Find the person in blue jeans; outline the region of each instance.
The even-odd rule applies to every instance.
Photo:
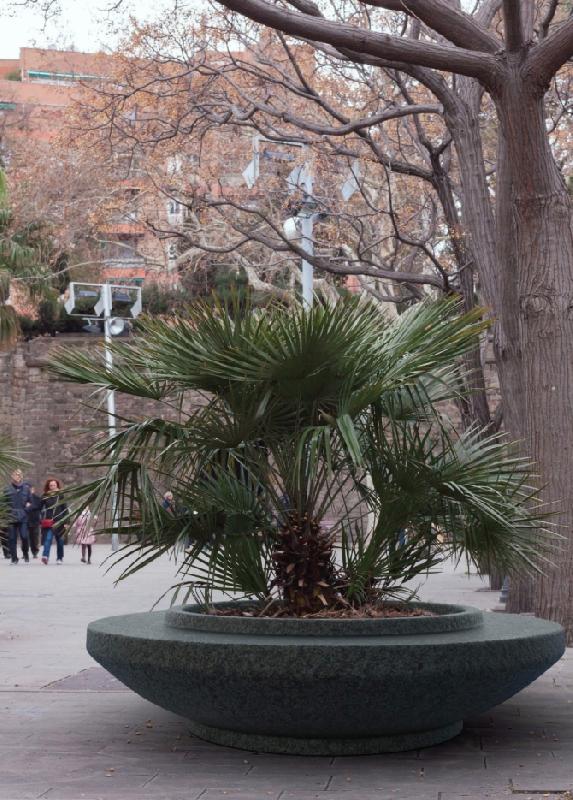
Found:
[[[21,469],[16,469],[11,475],[11,482],[4,491],[7,507],[11,518],[7,532],[8,547],[12,565],[18,564],[18,554],[17,550],[18,538],[20,536],[23,557],[25,562],[29,562],[29,544],[27,520],[27,511],[31,494],[30,485],[24,481]]]
[[[37,558],[40,550],[40,513],[42,505],[42,496],[36,493],[34,486],[30,486],[30,494],[29,501],[27,505],[27,517],[28,537],[31,551],[34,559]],[[43,536],[41,542],[43,546]]]
[[[68,514],[68,508],[60,494],[62,486],[57,479],[52,478],[47,480],[44,489],[41,511],[41,526],[46,535],[43,548],[42,563],[46,565],[48,564],[52,542],[55,536],[57,551],[57,564],[63,564],[64,552],[64,542],[65,526],[64,521]]]

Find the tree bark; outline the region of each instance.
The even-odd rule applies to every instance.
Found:
[[[530,455],[538,467],[544,487],[543,498],[549,509],[555,512],[560,532],[568,536],[554,566],[538,579],[534,607],[539,616],[558,621],[566,627],[569,641],[573,641],[572,590],[571,573],[573,566],[573,472],[571,465],[573,454],[573,428],[570,423],[571,405],[570,388],[573,374],[573,233],[571,201],[564,182],[551,152],[544,121],[543,92],[523,75],[520,62],[517,58],[495,97],[501,129],[507,148],[507,165],[510,171],[513,190],[512,210],[515,223],[517,270],[517,301],[525,402],[523,428]]]
[[[475,81],[460,79],[460,93],[445,110],[445,121],[452,136],[458,160],[463,200],[460,218],[450,186],[441,181],[437,183],[436,188],[444,211],[457,261],[463,269],[461,275],[461,288],[467,310],[474,306],[474,272],[480,276],[487,305],[493,308],[497,295],[497,268],[495,248],[495,225],[485,171],[481,134],[479,126],[479,89]],[[473,378],[475,390],[471,397],[471,406],[467,414],[468,419],[478,420],[482,427],[490,427],[491,418],[479,348],[468,355],[466,365]]]
[[[525,411],[524,389],[519,324],[517,239],[512,205],[513,189],[508,159],[507,144],[501,130],[498,135],[498,144],[496,182],[496,228],[498,233],[496,241],[496,251],[498,267],[498,300],[497,319],[494,329],[494,349],[498,368],[503,406],[503,422],[505,430],[513,441],[522,441],[524,434],[523,424]]]
[[[499,233],[497,240],[497,255],[499,267],[499,297],[500,303],[499,318],[494,328],[494,346],[499,375],[503,409],[503,426],[508,436],[518,446],[524,439],[525,396],[519,322],[517,238],[513,208],[513,188],[509,166],[507,144],[502,131],[499,130],[496,179],[496,226]],[[511,580],[506,610],[511,613],[531,613],[534,607],[535,581],[532,576],[522,575]]]
[[[472,249],[465,236],[459,218],[451,182],[441,163],[439,155],[433,153],[432,160],[435,188],[443,209],[453,250],[460,274],[460,287],[465,311],[471,311],[476,305],[475,298],[474,275],[476,260]],[[459,404],[463,427],[466,429],[477,423],[482,429],[488,429],[491,424],[491,418],[485,383],[485,379],[479,344],[467,354],[464,360],[470,383],[467,396],[462,397]]]
[[[503,583],[505,576],[494,564],[490,564],[488,575],[489,575],[489,586],[490,590],[495,591],[501,591]]]
[[[480,103],[471,88],[466,99],[458,97],[452,107],[445,110],[444,118],[453,139],[458,161],[462,194],[461,220],[468,239],[467,244],[475,258],[486,303],[497,312],[498,288],[498,276],[496,252],[496,233],[490,193],[486,178],[483,149],[478,115]]]

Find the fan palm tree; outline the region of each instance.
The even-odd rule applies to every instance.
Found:
[[[145,320],[132,341],[113,344],[114,367],[82,351],[58,351],[50,368],[66,380],[163,402],[166,414],[141,420],[119,419],[116,435],[96,441],[89,466],[101,475],[72,492],[80,507],[105,508],[116,496],[115,531],[138,534],[139,544],[119,551],[125,577],[177,545],[189,543],[179,569],[178,589],[209,596],[213,589],[240,593],[293,614],[303,615],[400,596],[406,583],[450,556],[464,556],[477,565],[492,556],[508,573],[541,568],[551,536],[542,518],[527,463],[513,454],[509,446],[474,429],[457,436],[442,410],[460,385],[460,359],[484,329],[480,310],[461,315],[455,300],[419,304],[389,324],[374,305],[349,298],[333,307],[316,304],[312,309],[275,307],[231,315],[223,307],[196,304],[185,319]],[[174,491],[174,509],[162,508],[159,487]]]

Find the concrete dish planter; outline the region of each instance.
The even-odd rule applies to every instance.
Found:
[[[87,647],[93,657],[127,686],[155,704],[191,719],[190,731],[211,742],[252,750],[295,754],[330,755],[361,754],[414,749],[440,743],[460,733],[464,717],[484,711],[504,701],[528,685],[560,658],[565,648],[564,633],[560,625],[531,617],[484,613],[472,607],[428,605],[438,616],[351,620],[306,620],[208,616],[192,605],[161,612],[109,617],[89,624]]]

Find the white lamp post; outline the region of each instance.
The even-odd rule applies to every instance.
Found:
[[[303,213],[299,213],[297,216],[288,218],[283,225],[283,230],[287,240],[291,241],[300,240],[301,248],[311,257],[314,253],[313,229],[315,220],[320,216],[320,214],[307,211],[303,209]],[[301,278],[303,303],[307,308],[311,308],[313,303],[313,267],[311,263],[305,259],[302,259],[301,267],[302,273]]]
[[[317,215],[304,210],[303,203],[303,213],[286,220],[283,227],[286,236],[288,240],[300,239],[302,249],[311,256],[314,254],[313,226]],[[313,178],[307,163],[294,167],[287,179],[290,194],[297,188],[304,189],[306,206],[313,204]],[[277,144],[274,140],[269,140],[257,134],[253,138],[253,158],[242,174],[248,188],[253,188],[260,174],[260,153],[259,146],[261,141],[266,141]],[[302,296],[304,305],[311,309],[313,302],[313,265],[308,261],[302,258],[301,269]],[[292,147],[305,147],[299,142],[285,140],[278,143]],[[301,225],[296,225],[299,220]]]
[[[314,222],[323,215],[314,212],[315,204],[313,193],[313,178],[307,163],[295,167],[288,176],[287,181],[289,194],[293,193],[296,188],[301,188],[304,193],[304,199],[301,210],[296,216],[287,218],[282,226],[287,240],[292,241],[299,239],[301,247],[310,257],[314,256]],[[259,146],[261,141],[276,142],[256,134],[253,138],[253,158],[241,175],[250,189],[254,187],[260,175],[260,155]],[[308,308],[313,306],[313,264],[303,258],[301,264],[302,303]],[[359,188],[360,164],[356,159],[351,165],[346,179],[340,188],[343,199],[346,203]],[[294,147],[306,147],[299,142],[284,140],[279,143]]]
[[[305,196],[303,207],[297,216],[286,220],[283,227],[287,239],[291,239],[289,233],[292,229],[292,221],[296,232],[298,227],[296,222],[300,220],[300,230],[301,248],[312,257],[314,253],[314,223],[319,215],[313,212],[314,205],[313,196],[313,180],[312,175],[305,165],[292,171],[287,180],[290,193],[297,187],[303,188]],[[301,266],[302,302],[307,308],[311,308],[313,303],[313,266],[307,259],[302,259]]]
[[[113,294],[122,292],[125,298],[131,300],[134,293],[135,299],[129,310],[131,317],[135,318],[141,313],[142,307],[141,287],[113,284],[87,284],[74,282],[69,284],[69,296],[64,305],[67,313],[71,316],[80,316],[85,319],[90,320],[100,319],[103,313],[106,368],[111,371],[113,364],[113,356],[111,348],[112,337],[118,335],[125,330],[125,319],[121,317],[112,317]],[[106,402],[108,437],[113,438],[116,432],[115,391],[109,388],[106,393]],[[76,297],[87,296],[100,296],[93,309],[94,315],[84,314],[72,311],[76,305]],[[112,525],[115,529],[117,519],[117,497],[115,489],[112,496]],[[117,551],[119,547],[119,537],[118,533],[112,533],[112,551]],[[83,291],[76,287],[86,287]]]

